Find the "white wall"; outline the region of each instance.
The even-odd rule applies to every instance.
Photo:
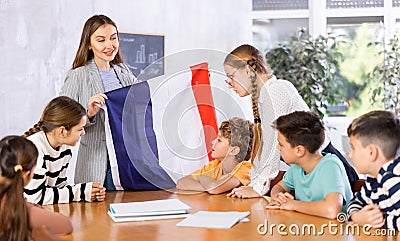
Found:
[[[176,0],[120,0],[116,1],[98,0],[94,1],[78,0],[0,0],[0,52],[2,56],[0,67],[0,112],[3,116],[0,128],[0,137],[11,134],[21,134],[37,122],[46,103],[57,95],[62,85],[66,72],[70,68],[77,49],[82,28],[85,20],[94,14],[101,13],[110,16],[117,24],[120,31],[165,34],[166,38],[166,56],[184,50],[202,48],[228,52],[241,43],[250,43],[252,38],[251,25],[251,0],[245,0],[208,0],[198,1]]]

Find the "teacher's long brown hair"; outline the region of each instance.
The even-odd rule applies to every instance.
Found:
[[[94,15],[88,19],[85,23],[82,32],[79,47],[77,51],[76,56],[73,63],[72,69],[74,69],[86,65],[87,61],[91,60],[94,56],[93,52],[90,48],[90,38],[97,29],[102,26],[106,24],[113,25],[116,29],[118,35],[118,29],[114,21],[113,21],[108,17],[104,15]],[[115,64],[123,63],[123,60],[119,50],[115,57],[111,62]]]

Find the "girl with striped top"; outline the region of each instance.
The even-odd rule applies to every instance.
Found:
[[[85,133],[84,127],[87,121],[86,111],[77,101],[65,96],[62,96],[52,99],[45,108],[39,122],[32,128],[23,135],[35,144],[39,152],[36,168],[32,179],[24,190],[26,199],[30,202],[42,205],[48,204],[67,203],[75,201],[103,201],[105,198],[105,188],[97,182],[82,183],[71,185],[67,183],[66,171],[72,156],[71,147],[76,145],[80,139]]]

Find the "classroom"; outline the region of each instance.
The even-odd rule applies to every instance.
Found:
[[[4,117],[0,130],[0,217],[0,240],[220,240],[287,240],[291,239],[362,240],[397,240],[400,227],[400,157],[400,126],[398,118],[400,111],[400,0],[219,0],[187,1],[183,0],[51,1],[0,0],[1,39],[0,50],[6,55],[0,66],[0,108]],[[175,212],[169,205],[152,205],[153,200],[186,207]],[[143,207],[117,212],[118,203]],[[5,208],[11,200],[18,200],[9,209]],[[135,209],[149,209],[145,214]]]

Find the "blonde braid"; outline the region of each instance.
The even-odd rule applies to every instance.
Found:
[[[251,69],[254,73],[254,75],[250,77],[251,82],[252,86],[251,97],[252,103],[252,107],[254,119],[254,133],[252,149],[251,162],[253,162],[255,158],[255,157],[260,155],[261,137],[262,132],[261,131],[261,121],[258,108],[258,97],[259,99],[257,84],[257,71],[256,73],[257,66],[256,61],[252,60],[247,61],[248,66],[249,65]]]

